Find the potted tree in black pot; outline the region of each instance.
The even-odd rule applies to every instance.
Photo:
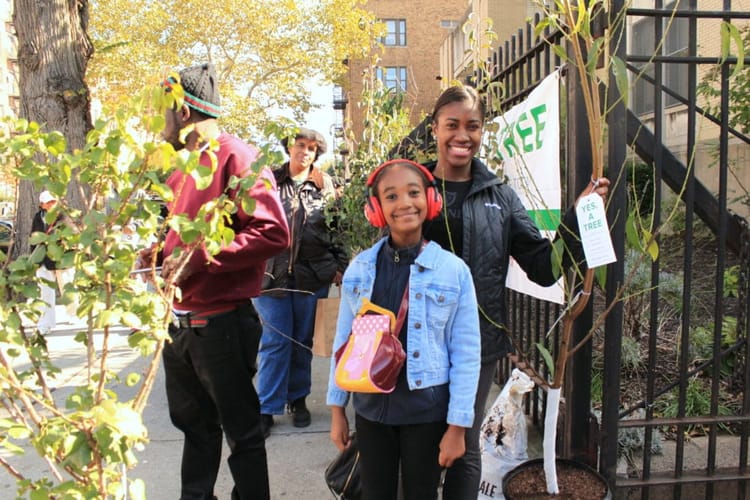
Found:
[[[556,458],[557,421],[567,362],[580,346],[589,341],[597,326],[602,323],[612,306],[608,306],[586,336],[575,346],[571,346],[573,325],[575,321],[588,305],[594,284],[596,264],[587,261],[587,268],[577,276],[574,287],[575,293],[568,293],[568,304],[562,316],[562,331],[554,362],[549,352],[539,347],[550,368],[552,380],[547,380],[538,373],[518,350],[511,358],[515,365],[522,369],[541,387],[547,391],[547,400],[543,443],[544,457],[523,463],[508,473],[503,480],[503,492],[506,498],[538,498],[557,497],[596,500],[612,496],[607,482],[595,469],[581,462]],[[586,112],[592,162],[591,177],[593,181],[603,176],[606,125],[600,91],[609,87],[610,81],[614,81],[621,96],[627,96],[628,83],[624,62],[613,55],[604,58],[612,32],[607,33],[596,24],[603,18],[604,0],[553,0],[539,3],[546,16],[535,26],[537,36],[545,29],[559,30],[568,47],[567,53],[562,45],[553,46],[554,52],[576,71]],[[651,248],[653,237],[649,234],[649,242],[641,248]],[[601,60],[605,67],[598,68]]]
[[[589,132],[592,163],[591,179],[597,179],[603,174],[606,125],[606,112],[614,103],[619,106],[627,104],[629,83],[625,64],[617,55],[618,50],[611,49],[611,42],[621,43],[620,33],[625,22],[627,2],[609,2],[602,0],[540,0],[539,4],[546,16],[536,26],[537,35],[547,28],[559,30],[568,47],[567,53],[560,45],[553,47],[556,54],[577,72],[584,101]],[[526,462],[509,472],[503,480],[503,492],[506,498],[558,498],[595,499],[608,498],[612,495],[606,481],[596,470],[582,463],[556,458],[556,431],[561,389],[563,385],[567,360],[588,341],[616,304],[620,301],[638,266],[633,265],[611,300],[597,316],[588,333],[574,346],[570,346],[573,323],[588,305],[594,284],[595,270],[590,266],[579,277],[578,292],[570,299],[562,318],[562,330],[555,360],[542,347],[542,353],[549,365],[554,365],[550,382],[541,376],[525,359],[520,350],[511,360],[539,385],[548,390],[543,444],[544,458]],[[626,233],[630,244],[642,251],[639,258],[658,258],[657,230],[640,226],[638,214],[629,214]],[[740,55],[744,52],[737,29],[725,22],[722,26],[722,58],[728,56],[730,42],[734,42]],[[606,110],[599,98],[602,88],[618,98],[609,100]],[[599,20],[609,17],[608,29],[602,29]],[[620,10],[613,9],[612,4],[623,6]],[[573,483],[565,492],[567,480]],[[657,51],[662,46],[661,41],[657,41]],[[743,66],[737,64],[735,72]]]

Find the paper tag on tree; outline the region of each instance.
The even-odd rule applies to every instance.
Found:
[[[580,199],[576,207],[579,229],[588,268],[594,268],[617,261],[609,231],[603,200],[598,194],[593,193]]]

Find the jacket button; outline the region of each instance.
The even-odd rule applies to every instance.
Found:
[[[418,380],[414,383],[418,386],[421,386],[422,382],[421,380]]]
[[[421,323],[417,322],[418,323],[414,323],[416,324],[414,325],[416,329],[420,329],[421,327]]]
[[[441,303],[445,301],[445,297],[441,295],[440,297],[439,295],[438,302]]]
[[[418,270],[420,273],[425,271],[425,268],[423,266],[419,266]]]
[[[417,293],[415,296],[416,299],[421,299],[422,295],[421,293]]]
[[[413,354],[414,359],[415,358],[419,358],[420,357],[420,353],[419,351],[415,351]]]

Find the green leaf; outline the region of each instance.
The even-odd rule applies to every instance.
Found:
[[[149,125],[149,131],[153,133],[159,132],[163,130],[166,124],[165,117],[161,115],[156,115],[151,117]]]
[[[548,369],[550,377],[554,377],[554,373],[555,367],[553,359],[551,354],[542,343],[536,343],[535,345],[539,351]]]
[[[630,212],[626,221],[625,227],[626,235],[626,240],[630,246],[639,250],[642,250],[642,246],[639,237],[638,238],[639,233],[638,228],[636,224],[637,220],[636,216],[634,212]]]
[[[551,262],[553,275],[557,278],[561,276],[564,271],[562,263],[564,255],[565,247],[564,241],[561,238],[556,240],[552,244],[553,250],[551,254]]]
[[[135,314],[131,312],[123,312],[121,319],[122,324],[128,327],[133,328],[138,328],[142,326],[142,323],[139,317]]]
[[[734,77],[740,73],[744,66],[744,45],[741,33],[734,24],[727,22],[722,22],[721,27],[721,61],[724,62],[729,56],[731,52],[730,47],[730,43],[733,41],[737,51],[737,62],[732,73],[731,77]]]
[[[49,495],[49,491],[45,488],[38,488],[36,489],[32,489],[29,494],[29,500],[49,500],[50,496]]]
[[[85,332],[78,332],[73,339],[74,340],[80,344],[84,344],[85,346],[88,342],[89,335]]]
[[[643,245],[646,246],[646,251],[654,262],[658,259],[659,253],[659,249],[658,244],[650,231],[644,229],[642,230],[643,240]]]
[[[8,428],[7,432],[9,436],[15,439],[26,439],[31,435],[31,431],[28,427],[20,425],[16,425]]]
[[[229,227],[225,226],[221,233],[222,237],[221,238],[221,242],[224,247],[229,246],[233,241],[235,236],[235,232]]]
[[[47,151],[54,155],[59,155],[65,152],[66,148],[66,143],[65,136],[58,132],[54,132],[49,134],[44,137],[44,143]]]
[[[629,88],[629,84],[627,70],[625,64],[622,59],[613,55],[611,56],[612,70],[617,88],[625,106],[628,106]]]
[[[567,62],[569,59],[564,47],[560,45],[556,44],[555,44],[551,46],[553,51],[561,60],[562,61]]]
[[[534,37],[536,38],[540,37],[544,30],[550,25],[551,20],[552,19],[548,17],[544,17],[539,21],[534,28]]]
[[[116,156],[118,154],[123,143],[122,139],[119,137],[113,137],[108,140],[106,144],[106,150],[111,154]]]
[[[196,188],[199,190],[204,190],[208,188],[213,181],[213,170],[209,167],[202,165],[198,165],[191,173],[191,175],[195,181]]]
[[[146,500],[146,489],[144,481],[141,479],[134,479],[130,484],[128,488],[128,492],[131,499],[136,500]]]
[[[9,441],[5,440],[6,441],[2,441],[2,448],[8,452],[14,455],[20,456],[21,455],[25,455],[26,452],[25,449]]]
[[[126,378],[125,382],[128,387],[133,387],[137,385],[141,378],[140,374],[134,373],[129,373]]]
[[[93,456],[92,451],[85,436],[81,434],[69,435],[65,440],[65,448],[68,449],[64,463],[68,463],[73,465],[80,469],[84,467],[90,463]]]
[[[596,281],[603,290],[606,286],[607,266],[598,266],[594,271]]]
[[[241,200],[241,206],[243,211],[247,214],[251,214],[254,212],[256,204],[254,198],[247,197],[243,197]]]
[[[604,36],[595,40],[587,56],[586,66],[586,70],[587,74],[592,75],[595,73],[597,67],[597,63],[602,51],[602,45],[605,40]]]

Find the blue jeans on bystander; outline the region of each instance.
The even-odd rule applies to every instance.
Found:
[[[261,413],[268,415],[280,415],[284,413],[285,405],[308,395],[311,389],[312,340],[317,299],[327,297],[329,288],[327,285],[313,293],[299,291],[289,292],[281,297],[262,295],[252,300],[261,319],[263,330],[259,351],[257,387],[261,405]]]

